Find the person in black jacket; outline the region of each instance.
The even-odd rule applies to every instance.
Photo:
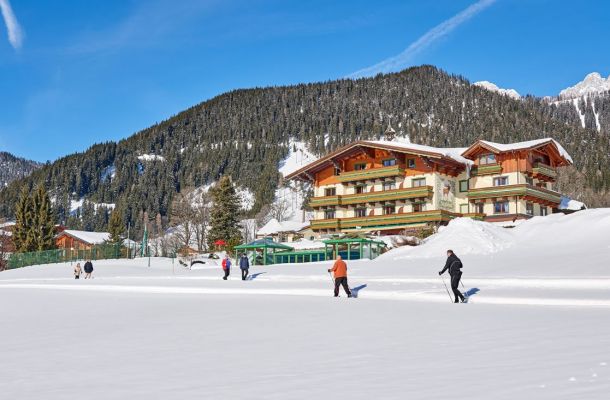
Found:
[[[84,265],[85,279],[91,279],[92,277],[91,275],[93,271],[93,265],[90,259],[87,259]]]
[[[440,272],[439,270],[439,276],[448,270],[451,278],[451,288],[454,294],[455,298],[454,303],[465,302],[465,298],[463,294],[458,290],[459,284],[462,274],[461,269],[463,265],[460,259],[456,256],[452,250],[448,250],[447,253],[448,258],[444,267]]]
[[[239,264],[242,274],[242,280],[246,280],[248,276],[249,266],[249,261],[247,255],[243,252],[240,258]]]

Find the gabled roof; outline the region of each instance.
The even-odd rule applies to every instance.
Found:
[[[75,239],[91,245],[100,244],[104,243],[110,239],[110,234],[107,232],[95,232],[72,230],[65,230],[58,234],[57,238],[64,236],[69,236]]]
[[[277,219],[273,218],[271,220],[257,231],[257,235],[269,235],[276,234],[282,232],[296,232],[300,230],[309,225],[309,222],[289,221],[285,221],[279,222]]]
[[[421,156],[445,161],[455,165],[464,167],[472,162],[461,155],[465,148],[440,148],[410,143],[394,141],[367,141],[361,140],[342,147],[311,163],[291,173],[284,178],[291,179],[305,172],[315,172],[326,167],[334,158],[351,154],[356,152],[363,147],[393,151]]]
[[[564,165],[572,164],[573,160],[567,151],[555,140],[551,138],[545,138],[534,140],[514,143],[504,144],[487,141],[483,140],[479,140],[476,142],[461,154],[465,157],[472,157],[479,149],[483,148],[494,153],[502,153],[520,150],[532,150],[548,146],[552,148],[562,160]]]

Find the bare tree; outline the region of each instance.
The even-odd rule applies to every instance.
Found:
[[[171,223],[173,227],[170,234],[175,237],[180,243],[183,250],[187,250],[190,245],[194,232],[193,228],[194,212],[191,200],[190,192],[184,191],[177,195],[172,203],[171,210]]]
[[[200,190],[185,190],[178,195],[172,204],[171,213],[171,223],[173,228],[170,233],[179,244],[179,248],[186,250],[196,244],[198,252],[205,249],[210,216],[211,198],[207,192]]]
[[[290,205],[288,201],[284,199],[278,199],[270,206],[270,213],[273,219],[274,218],[279,222],[286,220],[290,215]]]
[[[192,226],[197,245],[197,250],[202,251],[205,249],[207,241],[207,233],[210,219],[211,197],[208,193],[203,191],[199,194],[194,195],[192,204],[193,210],[193,217]]]

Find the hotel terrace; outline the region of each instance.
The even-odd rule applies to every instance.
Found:
[[[317,234],[341,232],[381,232],[385,234],[397,233],[427,225],[445,224],[453,218],[464,216],[490,221],[506,221],[547,215],[557,209],[561,200],[561,194],[553,190],[557,168],[572,164],[572,159],[557,141],[549,138],[509,144],[501,144],[480,140],[467,148],[438,148],[390,140],[380,141],[359,141],[345,146],[290,174],[285,178],[307,181],[313,184],[314,192],[309,204],[315,212],[311,227]]]

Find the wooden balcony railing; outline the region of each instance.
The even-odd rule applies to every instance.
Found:
[[[343,172],[342,171],[338,177],[338,180],[343,183],[358,181],[372,180],[382,178],[400,176],[405,174],[405,170],[398,165],[393,166],[376,168]]]
[[[310,199],[309,205],[313,208],[325,206],[337,206],[359,204],[410,199],[417,198],[431,198],[433,194],[433,186],[422,186],[420,187],[413,187],[382,191],[357,194],[342,195],[330,196],[314,197]]]
[[[551,203],[560,203],[561,199],[561,195],[557,192],[550,190],[526,184],[518,184],[514,185],[510,185],[489,187],[476,189],[470,189],[467,194],[468,198],[472,200],[515,196],[522,196],[547,201]]]

